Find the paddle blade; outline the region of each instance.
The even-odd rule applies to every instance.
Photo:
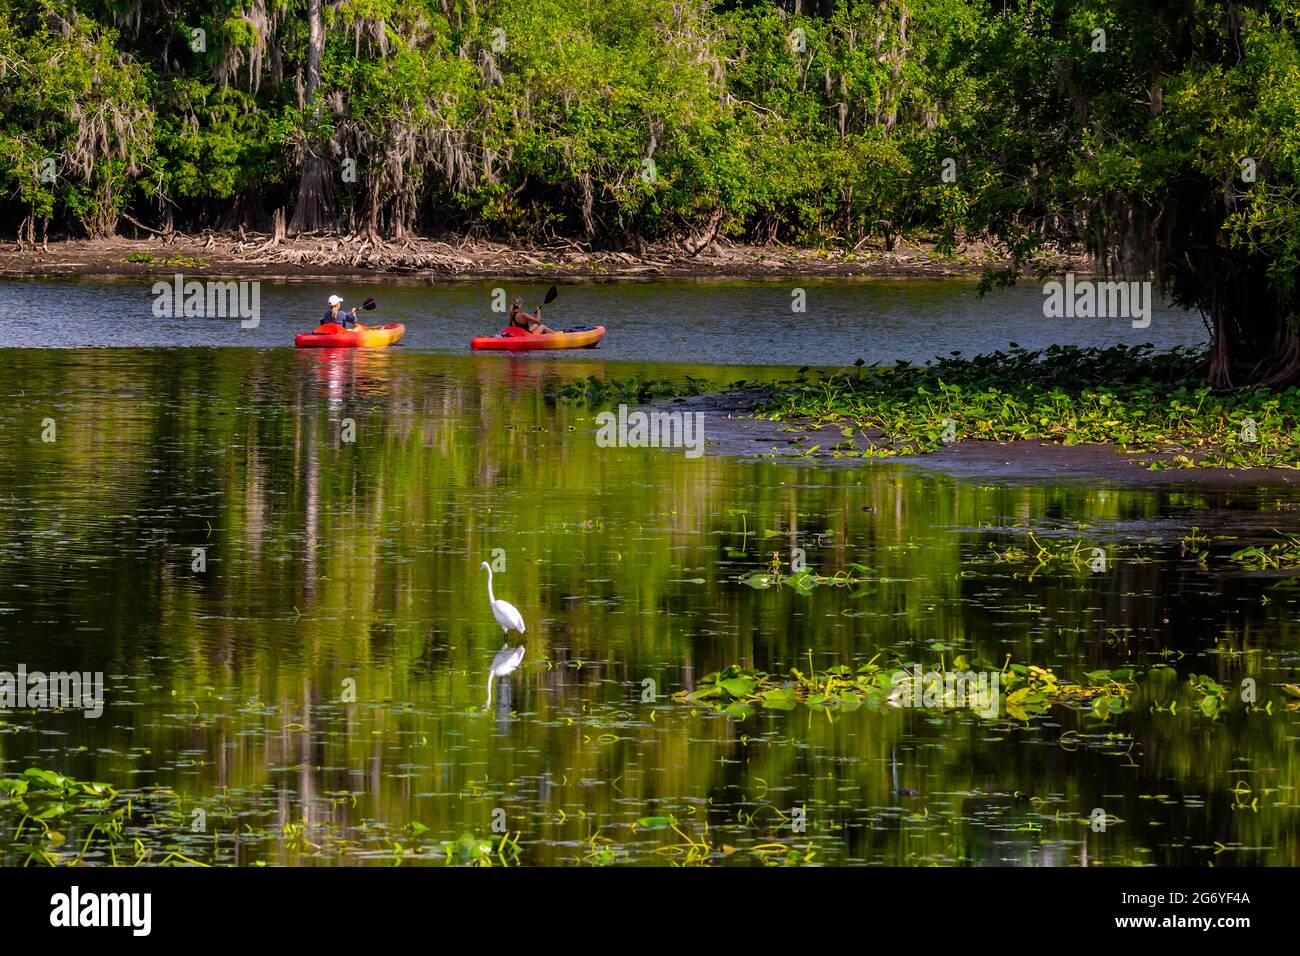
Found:
[[[556,286],[552,285],[545,297],[543,304],[549,304],[557,298],[558,292]]]
[[[362,305],[362,310],[371,311],[377,308],[377,304],[374,297],[368,297]]]

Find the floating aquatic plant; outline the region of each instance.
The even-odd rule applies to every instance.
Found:
[[[733,665],[702,678],[693,690],[675,693],[678,702],[704,705],[741,720],[759,709],[790,710],[800,705],[831,711],[865,708],[882,710],[915,706],[944,710],[969,709],[989,716],[991,711],[1024,722],[1041,715],[1054,705],[1090,706],[1094,715],[1101,719],[1123,712],[1140,675],[1130,668],[1092,671],[1081,681],[1064,680],[1048,668],[1011,662],[1009,658],[1002,668],[983,661],[958,656],[950,663],[926,667],[902,662],[887,667],[878,663],[878,656],[854,669],[843,665],[806,673],[794,667],[785,678],[762,671]],[[980,702],[975,699],[981,692],[996,694],[996,700]],[[987,683],[973,687],[982,674]]]
[[[1155,353],[1150,346],[1091,348],[1056,346],[1037,352],[1017,347],[972,358],[939,358],[925,365],[868,366],[824,376],[780,382],[754,413],[771,420],[855,428],[873,456],[928,453],[965,439],[1038,440],[1066,444],[1114,444],[1126,450],[1166,456],[1148,461],[1149,467],[1297,467],[1300,463],[1300,389],[1250,389],[1219,393],[1204,384],[1204,352],[1194,348]]]
[[[774,552],[770,564],[765,568],[744,573],[738,576],[739,582],[755,589],[765,589],[775,586],[788,586],[800,594],[807,595],[819,586],[846,587],[865,584],[873,580],[875,569],[856,563],[849,563],[848,569],[825,575],[806,570],[785,572],[783,562],[779,553]]]
[[[677,702],[704,706],[741,720],[761,709],[792,710],[801,706],[833,712],[865,709],[882,711],[912,707],[941,711],[969,710],[983,718],[1010,718],[1024,723],[1046,714],[1055,705],[1081,710],[1104,722],[1140,705],[1175,715],[1192,711],[1214,722],[1231,709],[1234,699],[1231,686],[1206,675],[1190,674],[1181,682],[1172,666],[1160,663],[1146,670],[1125,667],[1089,671],[1076,680],[1065,679],[1048,668],[1009,660],[1000,669],[987,662],[962,656],[927,667],[912,663],[878,664],[879,656],[855,669],[842,665],[820,671],[791,668],[788,678],[734,665],[701,678],[694,689],[672,695]],[[1281,683],[1281,700],[1247,701],[1248,709],[1274,713],[1274,704],[1287,711],[1300,710],[1300,685]],[[996,694],[996,699],[981,698],[981,694]]]
[[[504,834],[498,840],[478,837],[470,832],[465,832],[458,840],[441,843],[441,849],[445,862],[449,865],[457,865],[483,867],[498,865],[507,865],[517,860],[521,853],[521,849],[517,841],[518,835]]]
[[[9,846],[27,865],[77,865],[88,862],[87,854],[93,849],[107,854],[110,865],[205,865],[174,846],[164,846],[139,834],[148,830],[137,825],[151,821],[150,811],[121,797],[116,789],[105,783],[82,781],[50,769],[29,768],[16,778],[0,778],[0,812],[8,811],[18,817]],[[69,842],[68,834],[74,826],[81,830],[75,845]]]
[[[1300,534],[1282,533],[1280,541],[1264,546],[1250,546],[1239,550],[1228,556],[1230,560],[1252,570],[1269,570],[1295,567],[1300,566]]]
[[[990,544],[990,549],[999,561],[1016,564],[1033,561],[1035,565],[1028,576],[1031,580],[1036,573],[1043,570],[1078,571],[1100,571],[1106,568],[1105,550],[1095,544],[1079,539],[1063,542],[1041,543],[1032,531],[1028,535],[1029,548],[1012,545],[1000,548]]]

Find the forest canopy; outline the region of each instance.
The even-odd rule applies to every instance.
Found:
[[[1211,381],[1288,383],[1300,377],[1300,338],[1296,334],[1300,168],[1300,0],[1004,0],[731,0],[167,0],[0,0],[0,222],[6,235],[29,241],[48,234],[110,236],[127,224],[153,229],[266,229],[277,212],[292,232],[363,232],[378,239],[449,232],[538,243],[559,236],[606,248],[670,241],[694,252],[721,237],[756,243],[892,248],[899,237],[922,235],[946,252],[971,235],[991,239],[1012,254],[1012,279],[1046,246],[1085,247],[1108,272],[1153,277],[1176,301],[1203,310],[1216,335]]]

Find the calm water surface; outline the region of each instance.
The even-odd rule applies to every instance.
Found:
[[[525,864],[797,861],[815,864],[1292,865],[1298,863],[1296,719],[1278,685],[1297,681],[1297,595],[1293,579],[1244,573],[1222,558],[1244,542],[1296,527],[1296,499],[1258,491],[1128,490],[1088,481],[1000,487],[888,463],[853,469],[596,446],[591,409],[554,399],[563,382],[583,375],[760,376],[764,370],[444,356],[409,350],[342,353],[198,348],[6,351],[0,385],[0,669],[105,671],[105,714],[0,711],[0,770],[9,777],[33,765],[115,785],[153,815],[153,839],[210,863],[440,862],[446,842],[507,827]],[[741,722],[670,696],[733,662],[777,673],[883,659],[935,663],[959,654],[1048,666],[1070,679],[1099,668],[1172,664],[1178,679],[1108,721],[1066,706],[1027,723],[949,710],[761,711]],[[505,559],[495,587],[527,620],[526,655],[485,712],[486,670],[503,637],[489,612],[481,560]],[[798,547],[826,575],[857,563],[875,569],[862,587],[754,590],[737,579]],[[1107,569],[1043,571],[996,559],[991,548],[1025,547],[1029,530],[1045,541],[1082,539],[1107,549]],[[1268,710],[1233,705],[1216,719],[1169,703],[1190,674],[1209,674],[1233,688],[1252,676]],[[1186,547],[1194,527],[1215,555],[1203,564]],[[68,820],[67,846],[80,847],[87,824]],[[1109,814],[1104,833],[1087,825],[1096,807]],[[14,833],[13,808],[0,806],[0,827]],[[5,862],[18,862],[19,843],[5,840]],[[194,548],[206,549],[206,571],[193,570]]]
[[[1066,342],[1087,346],[1153,343],[1159,348],[1204,343],[1207,333],[1198,315],[1156,306],[1148,328],[1134,329],[1127,319],[1045,319],[1041,285],[1027,284],[977,297],[975,281],[927,279],[775,282],[686,281],[565,285],[542,317],[559,328],[603,324],[610,330],[600,350],[568,353],[567,358],[655,362],[677,360],[716,364],[848,365],[861,358],[868,362],[923,361],[958,349],[968,355],[1006,348],[1012,341],[1032,350]],[[343,295],[349,306],[374,295],[381,309],[364,315],[369,325],[395,321],[408,325],[402,349],[464,355],[473,336],[496,333],[506,321],[491,311],[497,283],[404,283],[389,278],[369,284],[263,280],[260,285],[260,325],[250,330],[227,318],[157,318],[153,313],[153,280],[0,280],[0,347],[158,346],[275,347],[290,345],[294,335],[316,327],[331,291]],[[546,285],[513,285],[506,291],[523,296],[530,307],[544,298]],[[796,287],[804,291],[806,312],[792,312]]]

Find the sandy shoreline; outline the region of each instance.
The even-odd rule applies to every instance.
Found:
[[[0,277],[139,277],[180,273],[197,276],[366,278],[382,275],[445,279],[507,278],[512,279],[626,280],[665,278],[923,278],[974,277],[1006,262],[982,241],[964,245],[953,258],[940,257],[930,245],[900,242],[893,251],[865,248],[855,252],[716,244],[693,257],[671,246],[649,246],[638,252],[588,250],[575,243],[533,247],[478,241],[451,242],[420,239],[375,244],[359,237],[293,239],[274,244],[268,236],[207,236],[134,239],[66,240],[35,246],[0,242]],[[1049,261],[1054,270],[1088,272],[1091,264],[1081,256],[1061,256]]]

